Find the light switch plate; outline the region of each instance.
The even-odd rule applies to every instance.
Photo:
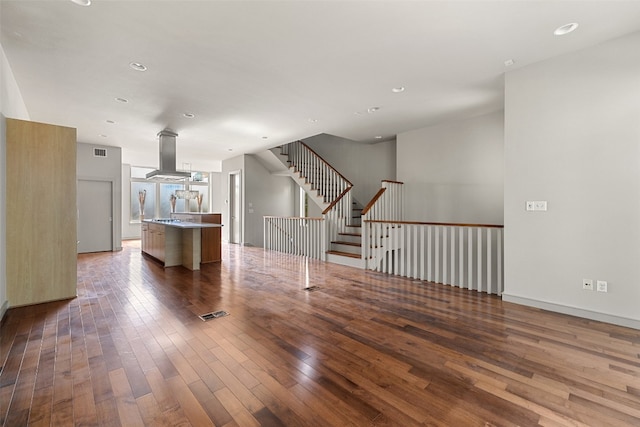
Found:
[[[535,202],[533,201],[527,201],[526,204],[526,211],[534,211],[535,209]]]
[[[608,283],[605,281],[597,280],[596,283],[596,287],[598,292],[608,292]]]
[[[534,210],[539,211],[547,211],[547,201],[535,201],[534,204]]]

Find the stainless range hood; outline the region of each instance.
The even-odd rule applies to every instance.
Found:
[[[176,138],[178,134],[170,130],[166,129],[158,132],[159,142],[159,169],[146,174],[146,179],[155,179],[169,181],[182,181],[191,177],[191,172],[176,171]]]

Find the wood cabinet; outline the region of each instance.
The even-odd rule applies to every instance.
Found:
[[[201,263],[217,262],[221,261],[221,257],[222,253],[221,248],[221,230],[220,226],[215,228],[203,228],[201,231]],[[172,213],[170,217],[184,221],[199,223],[204,223],[221,224],[221,213],[209,213],[205,214],[195,213]]]
[[[141,225],[141,251],[155,258],[160,261],[166,266],[180,265],[182,261],[181,248],[181,230],[170,227],[166,227],[164,224],[143,222]]]
[[[10,306],[19,306],[76,297],[77,292],[77,247],[76,174],[76,129],[13,119],[6,119],[6,251],[7,296]]]

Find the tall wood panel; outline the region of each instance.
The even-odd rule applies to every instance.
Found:
[[[7,119],[6,134],[6,167],[7,295],[10,306],[17,306],[75,297],[77,286],[77,232],[76,193],[76,129],[72,128],[12,119]]]

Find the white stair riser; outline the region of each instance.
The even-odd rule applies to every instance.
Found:
[[[364,263],[362,259],[359,259],[332,254],[327,254],[327,261],[338,264],[358,268],[364,268]]]
[[[361,236],[356,236],[341,234],[339,234],[337,240],[355,243],[361,243]]]

